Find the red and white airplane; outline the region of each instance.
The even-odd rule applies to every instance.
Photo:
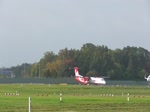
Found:
[[[80,83],[83,84],[89,84],[90,83],[98,85],[105,85],[106,83],[107,82],[103,79],[105,78],[99,77],[83,77],[83,76],[79,74],[78,67],[74,67],[75,76],[75,80]]]

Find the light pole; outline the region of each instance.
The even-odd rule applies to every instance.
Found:
[[[40,63],[39,65],[39,79],[40,77]]]
[[[25,62],[24,64],[24,78],[25,76]]]

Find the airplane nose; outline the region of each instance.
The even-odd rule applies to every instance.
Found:
[[[104,81],[103,83],[105,86],[106,82],[106,81]]]

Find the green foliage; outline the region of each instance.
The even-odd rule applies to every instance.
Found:
[[[24,74],[24,68],[23,64],[22,66],[13,67],[12,70],[16,75],[18,77],[67,77],[74,76],[74,74],[73,70],[69,70],[69,68],[74,68],[72,67],[77,66],[82,69],[80,69],[81,74],[83,74],[83,76],[88,75],[93,75],[89,72],[94,71],[97,73],[97,76],[109,76],[111,80],[112,79],[117,80],[143,80],[144,74],[150,72],[150,52],[149,52],[143,48],[139,47],[140,48],[134,47],[130,47],[128,46],[123,48],[122,50],[120,49],[111,50],[106,47],[108,46],[95,46],[95,45],[91,43],[87,43],[82,46],[80,50],[72,49],[68,50],[67,48],[60,50],[58,54],[54,54],[53,52],[49,51],[45,53],[44,54],[43,58],[37,63],[35,63],[30,66],[28,66],[28,70],[26,67],[26,74]]]
[[[86,74],[86,76],[93,77],[97,76],[99,74],[94,70],[90,71]]]

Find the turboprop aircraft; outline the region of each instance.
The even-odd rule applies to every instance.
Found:
[[[105,85],[106,83],[107,82],[103,79],[105,78],[99,77],[83,77],[83,76],[79,74],[78,67],[74,67],[75,76],[75,80],[80,83],[83,84],[89,84],[90,83],[98,85]]]
[[[150,84],[150,74],[147,78],[146,75],[146,73],[144,77],[146,79],[149,84]]]

